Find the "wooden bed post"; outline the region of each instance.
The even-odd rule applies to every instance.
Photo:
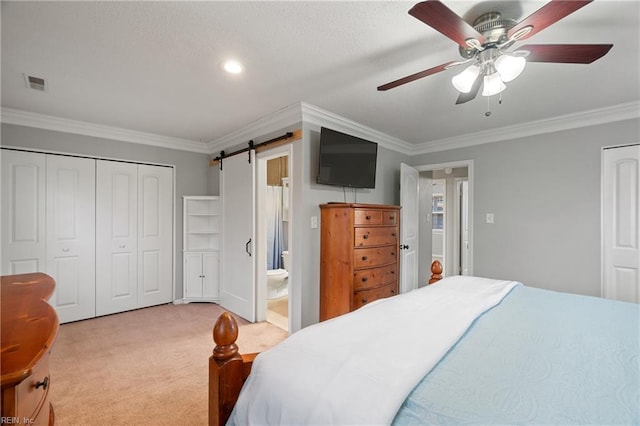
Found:
[[[432,284],[442,279],[442,265],[438,260],[434,260],[432,263],[431,268],[431,269],[432,274],[428,284]]]
[[[212,355],[209,359],[209,426],[224,425],[229,417],[237,399],[243,382],[242,377],[243,361],[236,344],[238,333],[238,326],[236,321],[228,312],[224,312],[217,320],[213,329],[213,339],[216,344]]]
[[[238,324],[231,314],[224,312],[217,320],[213,329],[213,339],[216,344],[209,360],[209,426],[220,426],[225,425],[235,405],[242,387],[251,370],[252,363],[257,353],[243,355],[239,354],[236,342],[238,335]]]

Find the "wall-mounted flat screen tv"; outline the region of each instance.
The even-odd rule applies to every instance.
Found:
[[[322,127],[320,136],[319,165],[317,183],[321,184],[360,188],[375,188],[375,183],[377,156],[377,143],[366,140],[330,129]]]

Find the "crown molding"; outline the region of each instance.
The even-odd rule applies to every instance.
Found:
[[[574,129],[640,118],[640,102],[634,101],[628,103],[555,117],[550,119],[539,120],[519,125],[509,126],[491,130],[426,142],[414,147],[413,155],[442,151],[525,137]]]
[[[300,123],[302,119],[300,104],[293,104],[262,117],[255,121],[248,124],[242,128],[235,131],[227,135],[209,142],[207,145],[209,153],[213,154],[223,149],[246,143],[259,136],[265,135]]]
[[[0,120],[2,123],[37,128],[69,133],[133,143],[148,145],[171,149],[204,153],[209,153],[206,144],[194,141],[155,134],[136,131],[115,127],[62,118],[15,109],[2,107]]]
[[[307,103],[301,102],[303,122],[319,126],[331,125],[333,129],[351,134],[365,139],[374,141],[384,147],[407,155],[411,155],[414,149],[413,145],[404,141],[386,134],[354,121]]]

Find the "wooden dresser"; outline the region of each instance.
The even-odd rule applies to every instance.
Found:
[[[1,277],[1,378],[1,395],[3,423],[42,425],[52,425],[54,421],[54,413],[49,400],[49,392],[51,381],[49,373],[49,355],[59,327],[58,318],[54,309],[46,302],[54,290],[54,279],[43,273],[27,274],[6,276]]]
[[[320,320],[323,321],[349,312],[377,299],[388,297],[398,294],[399,263],[398,265],[400,207],[389,205],[331,203],[321,205],[321,254],[320,277]]]

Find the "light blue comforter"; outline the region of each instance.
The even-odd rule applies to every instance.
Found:
[[[521,286],[514,289],[500,304],[477,319],[462,338],[410,394],[395,418],[394,424],[633,424],[640,424],[640,305],[561,293]],[[438,324],[425,324],[425,327],[438,327]]]

